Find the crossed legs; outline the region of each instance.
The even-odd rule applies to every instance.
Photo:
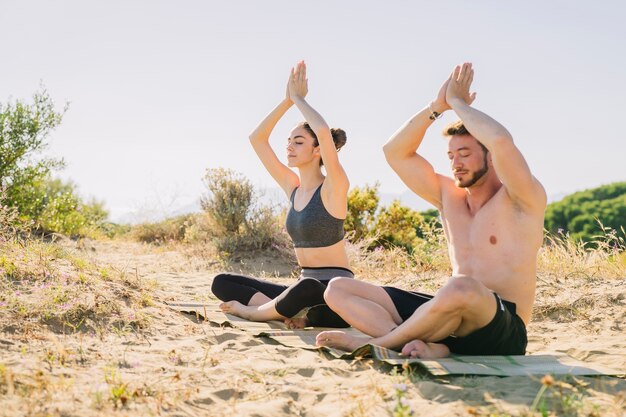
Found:
[[[231,274],[222,274],[215,277],[212,289],[214,294],[225,301],[219,305],[222,311],[253,321],[283,320],[291,328],[302,328],[308,324],[306,318],[293,318],[305,308],[316,306],[325,306],[323,295],[326,288],[326,283],[313,278],[303,278],[288,287],[253,278]],[[326,307],[327,312],[323,309],[315,317],[323,322],[327,321],[329,325],[338,321],[343,323],[337,315]]]
[[[325,294],[326,303],[347,322],[370,337],[355,337],[339,331],[323,332],[318,335],[316,344],[350,351],[367,343],[395,349],[403,348],[402,352],[406,355],[422,357],[439,357],[448,355],[449,351],[446,346],[438,342],[453,334],[459,337],[465,336],[489,323],[495,315],[497,306],[492,292],[479,282],[472,278],[464,276],[451,278],[446,285],[439,290],[433,299],[423,304],[403,323],[389,295],[381,287],[358,281],[349,282],[342,279],[335,279],[331,281]]]

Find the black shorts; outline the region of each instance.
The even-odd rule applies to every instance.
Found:
[[[445,344],[452,353],[468,355],[524,355],[527,344],[527,334],[524,322],[516,313],[516,304],[502,299],[497,294],[493,293],[496,299],[497,307],[494,318],[485,326],[464,337],[450,336],[438,342]],[[403,321],[407,320],[420,306],[431,300],[435,296],[416,292],[406,291],[392,287],[383,287],[392,300],[399,314]]]

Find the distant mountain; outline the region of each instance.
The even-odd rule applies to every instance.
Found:
[[[119,224],[136,224],[157,222],[169,218],[191,213],[200,212],[201,210],[200,199],[166,209],[154,207],[149,207],[129,208],[118,207],[110,209],[110,221]]]

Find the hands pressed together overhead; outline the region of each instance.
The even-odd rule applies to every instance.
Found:
[[[448,79],[444,83],[440,89],[435,100],[431,104],[431,109],[438,113],[442,113],[447,110],[451,109],[455,101],[462,100],[466,105],[471,105],[476,97],[476,92],[470,92],[470,87],[473,80],[474,71],[471,62],[456,66]]]
[[[296,64],[296,67],[291,69],[289,79],[287,85],[286,97],[292,102],[298,99],[304,99],[308,92],[308,80],[306,77],[306,65],[303,60]]]

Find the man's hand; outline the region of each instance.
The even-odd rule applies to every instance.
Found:
[[[470,106],[477,96],[475,92],[470,93],[470,87],[473,80],[474,71],[471,63],[464,63],[464,64],[456,66],[447,82],[445,93],[445,100],[450,109],[450,107],[454,106],[455,101],[457,102],[461,101]],[[437,108],[433,109],[437,112]]]
[[[446,102],[446,94],[450,80],[452,78],[448,77],[441,87],[439,91],[435,100],[431,103],[430,107],[431,111],[434,111],[440,114],[447,110],[451,109],[450,105]]]

